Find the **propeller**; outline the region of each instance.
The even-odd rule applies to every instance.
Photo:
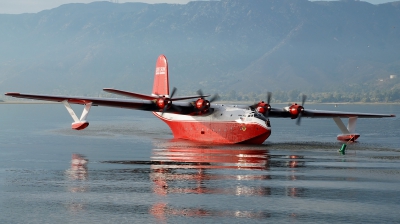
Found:
[[[251,106],[249,106],[259,113],[265,115],[267,118],[271,108],[270,103],[272,95],[272,93],[271,92],[267,92],[267,103],[266,103],[263,101],[261,101]]]
[[[161,116],[171,107],[172,107],[177,111],[181,111],[181,108],[178,107],[172,104],[172,103],[175,99],[173,97],[175,94],[177,90],[178,89],[174,87],[169,97],[161,96],[160,94],[159,98],[154,101],[157,106],[161,111],[162,108],[162,112]]]
[[[181,112],[182,108],[177,106],[173,104],[174,101],[187,100],[185,99],[201,98],[196,101],[196,105],[198,105],[200,99],[200,106],[196,106],[196,108],[200,107],[200,111],[204,110],[208,110],[210,103],[219,99],[219,97],[217,94],[213,96],[210,100],[210,101],[204,99],[204,97],[208,97],[210,95],[203,95],[203,93],[201,90],[197,91],[198,95],[196,96],[187,96],[174,98],[175,93],[177,92],[177,88],[173,87],[171,94],[167,97],[161,95],[160,94],[158,99],[154,101],[159,109],[163,111],[160,112],[162,112],[161,116],[170,108],[172,107],[175,111]]]
[[[167,109],[171,106],[173,106],[172,103],[174,94],[176,93],[177,89],[176,87],[173,87],[172,93],[170,94],[169,98],[165,98],[164,101],[166,102],[163,108],[163,110],[161,116],[163,116],[163,115]],[[176,108],[175,106],[174,108]]]
[[[268,117],[268,115],[271,109],[270,103],[272,95],[272,93],[271,92],[267,92],[267,100],[268,108],[266,112],[266,117]]]
[[[216,94],[208,101],[211,103],[218,100],[220,98],[218,94]],[[200,88],[197,92],[198,95],[201,96],[205,96]]]
[[[304,106],[307,96],[303,94],[302,97],[302,103],[299,108],[300,109],[299,114],[297,118],[296,125],[300,125],[301,123],[301,118],[304,111]]]
[[[301,118],[304,112],[304,105],[307,97],[303,93],[302,97],[302,101],[301,105],[296,104],[298,103],[293,103],[293,104],[289,106],[288,110],[291,115],[292,120],[293,119],[297,118],[296,124],[299,125],[300,125],[301,121]]]
[[[199,99],[195,101],[195,108],[199,111],[205,111],[209,109],[211,103],[219,99],[220,98],[218,94],[216,94],[213,96],[212,96],[210,100],[204,99],[202,90],[200,88],[197,92],[197,93],[200,97]]]
[[[213,95],[213,97],[208,101],[211,103],[220,99],[219,95],[217,94]]]

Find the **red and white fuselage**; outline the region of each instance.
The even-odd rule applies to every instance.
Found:
[[[264,120],[258,118],[252,110],[244,109],[233,107],[227,107],[223,105],[215,104],[213,114],[198,116],[185,115],[170,113],[153,112],[153,114],[165,122],[170,128],[175,138],[184,139],[195,141],[226,144],[242,143],[255,144],[261,144],[271,135],[271,129]]]

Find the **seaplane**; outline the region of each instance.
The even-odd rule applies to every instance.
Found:
[[[161,55],[157,58],[154,78],[153,89],[151,95],[143,94],[110,88],[103,88],[106,92],[122,96],[126,98],[108,98],[28,94],[16,92],[5,93],[6,96],[29,99],[59,102],[63,104],[73,119],[72,129],[82,130],[88,127],[87,117],[92,106],[103,106],[148,111],[152,112],[155,116],[165,122],[171,129],[174,138],[201,142],[227,144],[243,143],[248,144],[262,144],[271,134],[270,118],[284,118],[297,119],[296,124],[300,125],[301,119],[305,117],[310,118],[332,118],[342,133],[337,136],[338,141],[356,141],[361,135],[355,132],[357,118],[373,118],[396,117],[392,114],[363,113],[304,109],[307,96],[303,95],[301,104],[294,103],[284,108],[275,108],[270,105],[272,93],[268,92],[265,101],[260,101],[251,105],[238,105],[218,104],[213,102],[218,100],[219,96],[204,95],[201,90],[197,91],[197,95],[189,96],[175,97],[177,89],[173,88],[171,93],[169,87],[168,64],[165,55]],[[79,119],[70,104],[79,104],[84,106],[83,111]],[[348,118],[348,126],[343,123],[342,118]]]

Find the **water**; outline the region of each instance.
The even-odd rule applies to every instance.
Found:
[[[348,145],[345,156],[337,153],[341,146],[335,139],[339,131],[332,119],[302,119],[302,125],[297,127],[292,119],[271,119],[272,136],[262,146],[234,145],[209,145],[173,140],[168,127],[148,112],[99,107],[94,107],[89,115],[90,127],[83,131],[70,130],[71,119],[62,105],[51,104],[41,105],[22,105],[0,104],[0,209],[0,223],[205,223],[282,222],[369,223],[398,222],[400,206],[400,118],[378,119],[359,119],[356,129],[361,135],[358,143]],[[351,111],[400,114],[400,105],[339,105],[338,109],[330,105],[309,105],[308,108]],[[87,166],[71,165],[72,154],[83,154],[89,161]]]

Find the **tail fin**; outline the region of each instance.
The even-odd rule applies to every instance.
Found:
[[[169,95],[169,87],[168,70],[168,66],[167,59],[164,55],[160,55],[157,60],[156,65],[154,80],[152,95]]]

